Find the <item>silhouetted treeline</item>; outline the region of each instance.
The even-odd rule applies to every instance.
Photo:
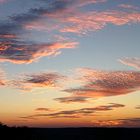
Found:
[[[104,140],[108,139],[115,140],[140,140],[140,128],[36,128],[18,127],[7,127],[6,125],[0,124],[0,128],[6,128],[4,129],[0,129],[0,139],[3,140],[12,140],[10,139],[17,140],[100,140],[98,139]]]

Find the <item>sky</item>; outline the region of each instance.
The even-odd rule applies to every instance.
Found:
[[[124,127],[140,127],[140,45],[140,1],[138,0],[49,0],[0,0],[0,121],[10,126],[52,127]]]

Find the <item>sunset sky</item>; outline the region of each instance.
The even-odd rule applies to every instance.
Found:
[[[140,0],[0,0],[0,121],[10,126],[56,127],[77,127],[84,126],[88,127],[101,126],[114,127],[118,126],[129,127],[140,127]]]

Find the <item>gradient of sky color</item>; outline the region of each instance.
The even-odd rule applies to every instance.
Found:
[[[59,127],[96,126],[113,126],[140,127],[140,46],[140,4],[139,0],[50,0],[0,0],[0,88],[0,121],[10,125],[23,125],[41,127]]]

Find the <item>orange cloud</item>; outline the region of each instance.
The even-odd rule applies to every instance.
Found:
[[[118,127],[123,125],[123,122],[119,120],[95,120],[97,121],[93,121],[92,125],[98,127]]]
[[[69,118],[74,117],[78,118],[83,117],[86,115],[86,116],[88,115],[90,116],[96,113],[97,112],[107,111],[112,110],[118,108],[125,107],[125,105],[121,104],[113,103],[109,103],[111,104],[105,105],[94,107],[88,108],[84,108],[73,110],[65,110],[52,113],[44,114],[37,114],[23,117],[28,119],[34,118],[43,117],[47,116],[46,117],[56,118],[61,117],[61,118],[65,117],[63,118],[67,117]]]
[[[139,105],[134,108],[136,109],[140,109],[140,105]]]
[[[4,71],[0,69],[0,86],[5,86],[7,83],[5,79],[5,72]]]
[[[93,121],[92,125],[100,127],[140,127],[140,118],[123,118],[125,119],[121,119],[107,120],[99,120]]]
[[[79,79],[83,82],[83,85],[79,87],[75,88],[72,88],[64,90],[66,92],[73,93],[74,96],[80,96],[96,98],[109,96],[113,96],[127,94],[135,91],[140,90],[140,72],[132,71],[99,71],[92,69],[87,68],[83,69],[79,69],[79,73],[81,73],[82,74]]]

